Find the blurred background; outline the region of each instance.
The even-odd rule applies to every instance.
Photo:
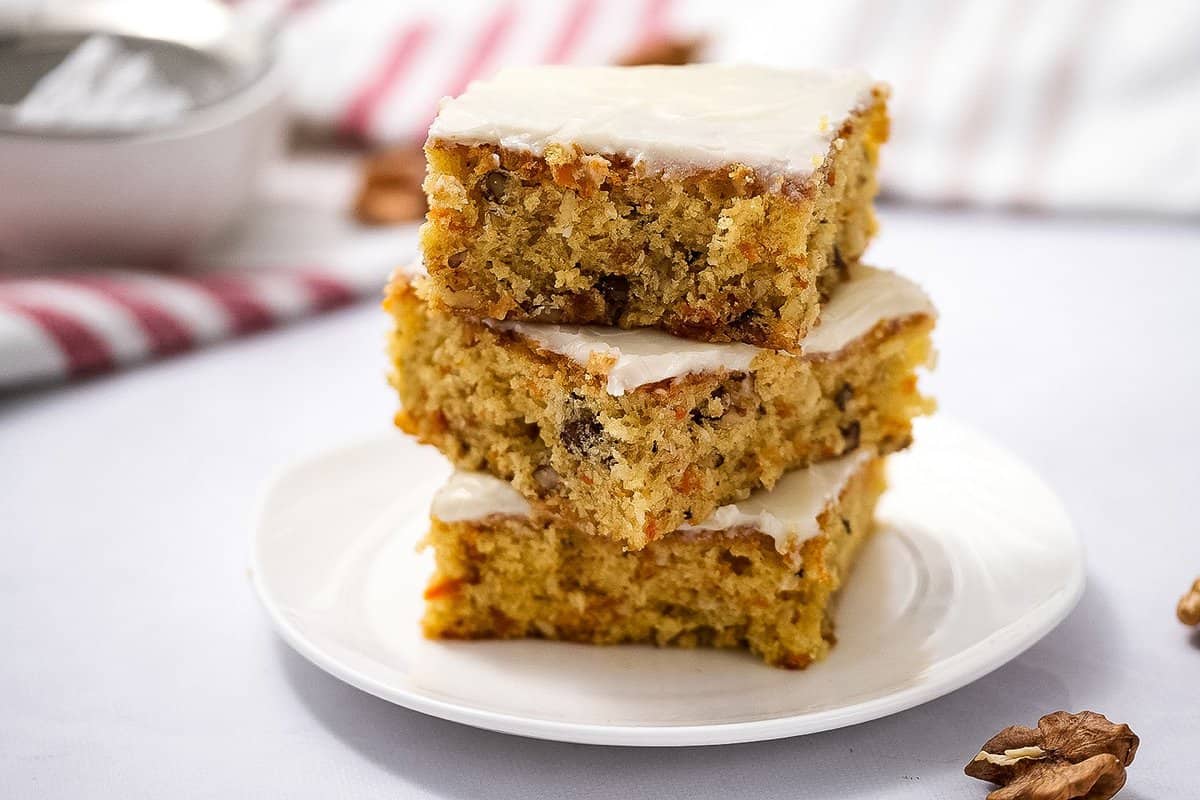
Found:
[[[421,144],[439,100],[506,65],[536,63],[683,63],[700,60],[749,61],[780,65],[854,65],[893,85],[893,133],[882,164],[883,205],[1113,219],[1158,219],[1193,226],[1200,210],[1200,4],[1187,0],[976,0],[969,2],[894,0],[731,4],[704,0],[460,0],[453,2],[345,0],[0,0],[0,275],[0,390],[50,383],[186,350],[363,299],[374,299],[391,268],[414,255],[415,223],[423,213]]]

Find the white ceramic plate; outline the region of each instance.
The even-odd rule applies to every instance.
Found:
[[[1051,630],[1075,605],[1084,587],[1082,548],[1059,501],[1037,476],[1002,448],[962,425],[936,417],[918,424],[915,447],[890,459],[890,489],[879,505],[879,526],[843,593],[836,617],[839,642],[826,660],[799,672],[772,669],[748,654],[732,651],[658,649],[648,646],[599,647],[540,641],[492,642],[438,642],[425,640],[417,630],[430,556],[414,549],[426,529],[429,501],[450,470],[438,453],[398,435],[335,450],[288,468],[271,483],[261,504],[253,552],[253,577],[261,599],[284,638],[313,663],[362,690],[417,711],[487,729],[540,738],[597,744],[675,746],[763,740],[833,729],[892,714],[946,694],[1011,660]]]

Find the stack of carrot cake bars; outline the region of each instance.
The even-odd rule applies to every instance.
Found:
[[[429,214],[422,232],[424,270],[397,272],[384,302],[395,323],[390,346],[401,428],[440,449],[459,470],[434,499],[428,544],[435,552],[436,572],[426,591],[425,634],[445,638],[542,638],[594,643],[648,642],[660,645],[746,647],[773,665],[800,669],[825,655],[834,640],[831,604],[871,528],[886,455],[910,444],[912,419],[932,407],[917,389],[916,371],[930,361],[934,309],[917,285],[860,261],[876,226],[872,205],[878,152],[887,135],[886,90],[860,72],[700,65],[679,67],[511,69],[444,102],[427,141]]]

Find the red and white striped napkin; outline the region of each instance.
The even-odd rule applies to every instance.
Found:
[[[43,379],[82,376],[150,358],[179,353],[216,340],[264,329],[289,318],[342,305],[355,296],[343,282],[321,273],[290,270],[283,275],[233,273],[184,277],[119,271],[63,273],[39,277],[0,280],[0,386]]]
[[[360,227],[346,213],[357,182],[357,164],[351,159],[327,161],[292,160],[268,172],[255,210],[227,243],[219,243],[183,263],[155,271],[108,266],[0,273],[0,390],[36,382],[90,375],[152,358],[175,354],[230,337],[251,333],[365,298],[376,299],[389,271],[416,255],[416,225],[381,228]]]
[[[166,270],[143,271],[96,264],[31,273],[0,261],[0,390],[34,383],[89,375],[256,331],[365,298],[376,299],[391,269],[415,258],[416,225],[367,229],[350,220],[349,211],[359,166],[350,158],[329,165],[290,161],[269,174],[258,206],[231,239]],[[422,139],[441,97],[461,92],[469,81],[504,64],[550,62],[605,63],[670,32],[670,0],[525,0],[383,3],[366,0],[242,0],[232,5],[250,21],[278,24],[280,53],[290,74],[295,113],[307,123],[379,143]]]

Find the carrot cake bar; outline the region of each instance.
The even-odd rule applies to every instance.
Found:
[[[795,70],[712,64],[674,67],[543,67],[510,69],[443,103],[427,140],[429,213],[421,237],[434,306],[481,318],[661,328],[679,336],[715,342],[742,342],[794,352],[817,317],[821,302],[865,248],[876,227],[872,206],[878,148],[887,139],[886,89],[859,71]]]
[[[925,293],[897,274],[858,265],[826,305],[821,324],[808,334],[798,355],[741,344],[713,344],[677,338],[663,332],[516,322],[475,321],[434,309],[423,299],[424,279],[397,272],[384,303],[396,322],[390,342],[394,384],[402,400],[397,426],[442,450],[460,470],[485,470],[505,480],[541,510],[563,518],[584,531],[613,537],[634,551],[686,524],[710,517],[720,505],[741,500],[760,487],[770,488],[787,470],[855,451],[863,445],[885,454],[909,443],[912,419],[932,406],[918,391],[916,370],[930,361],[934,311]]]
[[[742,504],[723,506],[707,520],[673,533],[632,554],[610,539],[588,535],[567,524],[532,516],[529,504],[507,484],[485,473],[456,473],[433,501],[432,528],[424,543],[435,551],[436,571],[426,591],[425,633],[430,637],[460,639],[532,637],[600,644],[639,642],[676,646],[747,647],[772,665],[798,670],[825,656],[834,640],[830,605],[871,528],[874,506],[883,487],[882,460],[863,447],[850,455],[786,474],[772,490],[759,492]]]

